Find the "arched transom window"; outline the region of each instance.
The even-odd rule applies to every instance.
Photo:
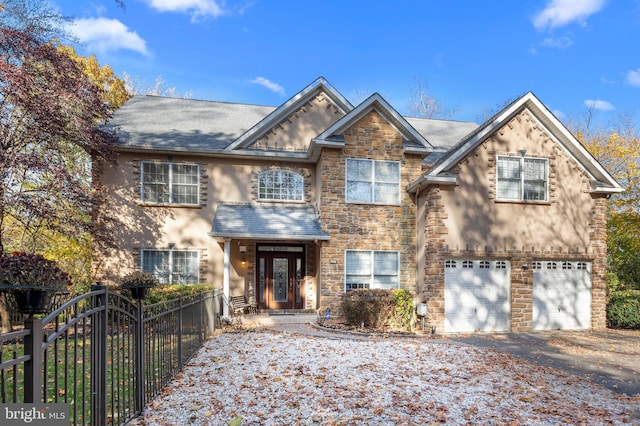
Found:
[[[297,201],[303,201],[303,177],[297,173],[285,170],[271,170],[260,173],[258,179],[259,184],[258,193],[259,200],[274,200]]]

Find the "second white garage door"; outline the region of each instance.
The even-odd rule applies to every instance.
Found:
[[[500,331],[508,331],[510,327],[510,266],[508,261],[470,260],[446,260],[445,265],[445,332]]]
[[[533,330],[570,329],[590,329],[591,317],[591,264],[587,262],[551,261],[534,262],[533,309]]]

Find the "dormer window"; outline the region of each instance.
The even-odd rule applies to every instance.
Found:
[[[295,172],[284,170],[269,170],[259,174],[258,179],[258,199],[269,201],[303,201],[303,177]]]
[[[548,201],[548,160],[541,158],[535,158],[508,156],[497,156],[497,200],[504,200],[529,201]]]

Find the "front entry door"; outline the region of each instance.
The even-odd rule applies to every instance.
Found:
[[[256,291],[259,308],[264,309],[304,309],[304,268],[302,247],[295,246],[287,247],[259,246],[258,251],[258,263],[256,285]],[[278,249],[283,250],[287,249],[292,251],[270,251]]]

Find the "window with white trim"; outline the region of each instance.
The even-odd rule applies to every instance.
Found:
[[[497,200],[548,201],[548,159],[508,156],[497,156]]]
[[[189,164],[166,162],[142,162],[141,167],[141,200],[143,203],[164,204],[174,204],[195,205],[199,205],[199,166],[195,164]]]
[[[141,254],[142,264],[142,270],[150,273],[156,277],[160,284],[199,284],[199,252],[196,250],[176,250],[172,249],[166,250],[157,250],[142,250]]]
[[[399,288],[399,252],[395,251],[346,250],[345,255],[345,291],[359,289],[394,289]]]
[[[353,159],[346,159],[346,201],[357,203],[372,203],[379,204],[396,205],[400,204],[400,163],[396,161],[388,161]]]
[[[258,199],[263,200],[275,200],[298,201],[303,201],[303,177],[297,173],[285,170],[269,170],[259,174],[258,179]]]

